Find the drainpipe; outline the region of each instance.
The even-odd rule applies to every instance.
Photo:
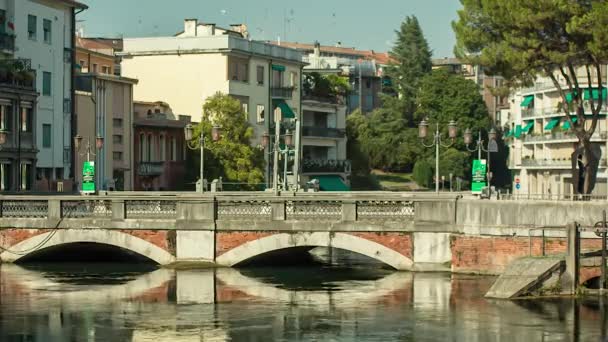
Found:
[[[69,178],[72,178],[75,185],[76,181],[76,157],[77,151],[73,148],[72,141],[77,134],[77,124],[78,122],[76,113],[75,94],[75,71],[73,66],[76,56],[76,15],[84,11],[84,8],[76,12],[74,8],[72,8],[71,33],[71,55],[69,67],[70,67],[70,108],[71,112],[70,135],[69,144],[71,153],[70,154],[70,173]],[[72,192],[79,190],[73,188]]]
[[[271,127],[271,123],[274,119],[274,113],[272,101],[272,69],[273,61],[271,58],[268,67],[268,107],[266,113],[265,112],[266,127],[268,135],[272,137],[270,127]],[[270,155],[265,153],[265,160],[267,160],[266,169],[266,180],[267,188],[269,188],[271,183],[270,164]],[[269,142],[269,146],[268,151],[272,151],[270,146],[274,146],[274,144]],[[264,145],[264,152],[266,148]]]
[[[301,159],[302,151],[301,136],[302,132],[301,128],[303,116],[302,110],[303,78],[303,67],[301,64],[300,69],[300,78],[298,112],[298,117],[296,118],[295,147],[295,151],[293,171],[294,181],[294,191],[298,192],[300,185],[300,177]]]

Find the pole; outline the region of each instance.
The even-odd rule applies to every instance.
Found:
[[[488,147],[487,158],[487,184],[490,195],[491,197],[491,192],[490,188],[491,184],[491,179],[490,162],[490,150]]]
[[[606,210],[604,210],[603,213],[603,226],[604,230],[602,233],[602,246],[601,265],[601,270],[600,285],[599,287],[601,292],[604,288],[605,290],[606,272],[606,236],[607,234],[605,229],[608,227],[607,220]]]
[[[201,181],[200,188],[200,192],[202,195],[205,191],[204,170],[204,143],[205,143],[204,139],[203,130],[201,130],[200,141],[200,183]]]
[[[437,122],[436,127],[435,139],[436,155],[436,161],[435,184],[435,188],[437,195],[439,192],[439,152],[440,138],[438,124]]]
[[[274,113],[275,119],[274,117],[275,123],[275,140],[274,147],[273,170],[273,187],[274,195],[277,196],[279,195],[278,182],[278,171],[279,153],[279,149],[280,127],[281,121],[276,112]]]
[[[360,59],[359,61],[359,103],[359,108],[361,112],[362,114],[363,112],[363,103],[362,84],[362,65]]]
[[[287,185],[287,167],[289,154],[289,150],[286,146],[286,151],[284,154],[284,161],[283,180],[283,190],[286,191],[288,190]]]
[[[478,149],[478,160],[481,160],[482,154],[482,144],[483,142],[481,138],[481,130],[479,133],[478,143],[477,141]]]

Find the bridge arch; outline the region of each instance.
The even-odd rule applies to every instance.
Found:
[[[298,247],[332,247],[350,251],[364,255],[384,263],[398,270],[411,270],[413,263],[411,259],[393,250],[378,243],[353,235],[345,233],[334,233],[317,232],[313,233],[296,233],[292,234],[280,233],[250,241],[232,249],[221,255],[216,258],[216,263],[223,266],[232,267],[252,258],[266,253],[282,249]]]
[[[143,239],[129,234],[114,230],[84,229],[66,229],[47,232],[31,237],[12,246],[0,254],[0,260],[4,262],[15,262],[35,252],[51,247],[74,243],[95,243],[116,246],[148,258],[158,264],[163,265],[169,264],[175,261],[175,257],[163,249]],[[22,251],[28,253],[19,253]]]

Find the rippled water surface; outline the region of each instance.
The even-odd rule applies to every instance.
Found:
[[[285,267],[183,271],[148,269],[128,265],[94,264],[46,265],[26,268],[13,265],[0,265],[0,341],[269,341],[601,341],[606,325],[601,306],[597,300],[496,301],[483,299],[483,295],[495,279],[488,277],[401,273],[378,269],[326,267]]]

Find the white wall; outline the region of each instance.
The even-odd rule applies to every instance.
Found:
[[[202,106],[206,98],[218,92],[229,93],[229,83],[227,79],[227,57],[220,54],[190,54],[181,56],[175,55],[139,56],[122,59],[122,76],[138,79],[139,83],[134,88],[134,99],[138,101],[162,101],[170,104],[174,112],[191,116],[194,122],[200,121],[202,114]]]
[[[64,165],[63,150],[71,146],[70,127],[70,114],[63,114],[63,106],[64,98],[70,98],[71,76],[69,65],[64,62],[64,47],[71,47],[71,8],[58,5],[51,7],[32,0],[15,0],[14,5],[14,16],[17,50],[14,57],[31,59],[33,68],[37,74],[37,88],[40,95],[38,101],[36,129],[37,146],[40,150],[37,164],[39,168],[51,167],[55,168],[64,167],[64,178],[69,176],[69,160]],[[52,124],[52,148],[42,148],[42,124]],[[28,39],[28,14],[37,16],[37,37],[35,41]],[[52,73],[51,96],[42,96],[43,75],[44,71]],[[43,19],[50,19],[52,23],[52,44],[44,43],[43,25]]]

